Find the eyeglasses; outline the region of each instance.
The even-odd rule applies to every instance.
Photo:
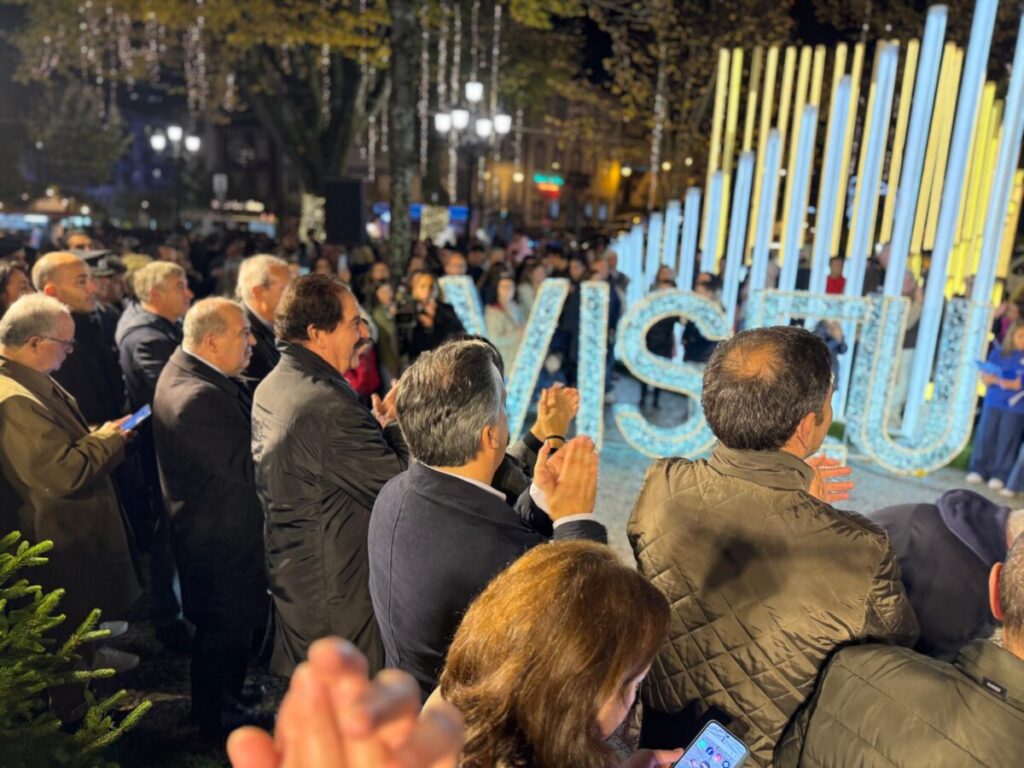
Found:
[[[74,338],[68,340],[45,336],[41,336],[40,339],[48,340],[63,345],[69,353],[74,351],[76,342]]]

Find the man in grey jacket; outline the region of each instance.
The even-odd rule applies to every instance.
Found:
[[[987,584],[992,614],[1003,626],[1001,642],[981,638],[965,645],[952,665],[903,648],[875,645],[854,646],[838,652],[829,665],[814,697],[791,725],[776,752],[776,765],[782,768],[805,766],[817,768],[909,768],[922,765],[1000,768],[1024,765],[1024,537],[1018,537],[1004,562],[993,565]]]
[[[650,466],[628,525],[628,534],[641,571],[663,591],[672,607],[669,642],[655,660],[643,692],[644,716],[642,747],[684,747],[703,723],[714,716],[750,747],[752,764],[766,766],[787,723],[814,690],[819,673],[835,650],[847,643],[869,639],[913,644],[918,626],[901,583],[896,558],[883,531],[860,515],[835,509],[830,502],[843,500],[851,484],[822,482],[837,469],[810,458],[822,445],[831,420],[832,375],[830,354],[822,339],[798,327],[774,327],[746,331],[719,345],[705,370],[702,401],[707,421],[719,442],[709,460],[663,459]]]

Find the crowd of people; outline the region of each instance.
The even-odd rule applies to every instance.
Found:
[[[961,489],[930,503],[859,513],[838,510],[853,488],[849,470],[818,454],[832,420],[833,351],[820,334],[791,326],[747,330],[716,344],[682,333],[688,356],[704,365],[702,406],[717,443],[709,459],[668,458],[654,462],[641,482],[627,530],[636,565],[620,562],[595,514],[599,458],[590,438],[573,434],[579,281],[604,280],[612,285],[610,326],[622,315],[624,279],[607,249],[571,257],[554,245],[534,259],[520,238],[502,249],[414,247],[401,280],[370,252],[341,259],[328,245],[301,252],[296,240],[258,254],[245,239],[224,237],[220,256],[172,238],[149,257],[113,252],[96,234],[35,258],[8,257],[0,331],[0,529],[55,542],[49,564],[39,570],[44,588],[64,588],[65,636],[97,606],[109,622],[123,618],[148,582],[158,637],[170,648],[191,653],[192,716],[204,734],[224,738],[235,768],[344,765],[607,766],[624,764],[606,741],[634,716],[640,735],[629,768],[672,766],[709,721],[719,722],[746,745],[752,766],[1017,765],[1024,752],[1024,515]],[[553,377],[537,398],[535,422],[510,446],[504,381],[542,279],[565,274],[574,286],[551,348]],[[265,721],[244,681],[262,637],[272,637],[271,670],[292,679],[274,726]],[[437,289],[440,274],[468,274],[481,291],[489,337],[469,337]],[[673,356],[676,329],[672,320],[647,332],[653,353]],[[81,664],[129,667],[128,654],[86,647]],[[66,721],[82,709],[73,689],[51,703]],[[695,283],[710,298],[719,287],[716,275],[700,274]],[[152,417],[126,429],[128,415],[148,406]],[[148,554],[148,580],[139,573],[139,552]],[[675,284],[666,267],[653,288]]]

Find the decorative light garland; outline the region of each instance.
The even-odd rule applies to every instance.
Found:
[[[426,5],[420,12],[421,36],[420,73],[420,82],[419,97],[417,107],[420,127],[419,142],[419,171],[421,178],[426,177],[428,158],[429,117],[430,58],[429,54],[430,34]]]
[[[647,207],[648,211],[652,210],[656,203],[657,190],[660,168],[661,148],[667,112],[665,95],[666,73],[666,61],[667,54],[663,43],[659,47],[658,59],[659,57],[654,104],[654,124],[652,133],[650,155],[650,182]]]

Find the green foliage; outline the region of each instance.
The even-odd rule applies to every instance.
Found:
[[[42,142],[43,150],[38,153],[39,176],[56,183],[68,190],[82,192],[86,187],[102,185],[110,181],[115,163],[127,151],[132,139],[124,133],[115,104],[107,105],[100,91],[68,85],[48,88],[33,110],[26,127],[34,142]]]
[[[42,588],[16,576],[22,568],[45,565],[49,560],[43,555],[53,547],[52,542],[46,541],[33,545],[21,540],[21,533],[13,532],[0,539],[0,762],[7,768],[26,768],[43,764],[57,766],[115,768],[102,758],[101,751],[136,724],[152,704],[144,701],[117,726],[110,714],[127,693],[121,691],[99,702],[86,690],[85,697],[88,708],[81,726],[73,734],[63,730],[59,718],[47,709],[46,694],[51,688],[113,676],[113,670],[76,670],[77,651],[83,644],[102,639],[110,633],[95,630],[101,612],[95,609],[60,647],[47,635],[64,621],[65,616],[55,613],[64,590],[43,593]]]

